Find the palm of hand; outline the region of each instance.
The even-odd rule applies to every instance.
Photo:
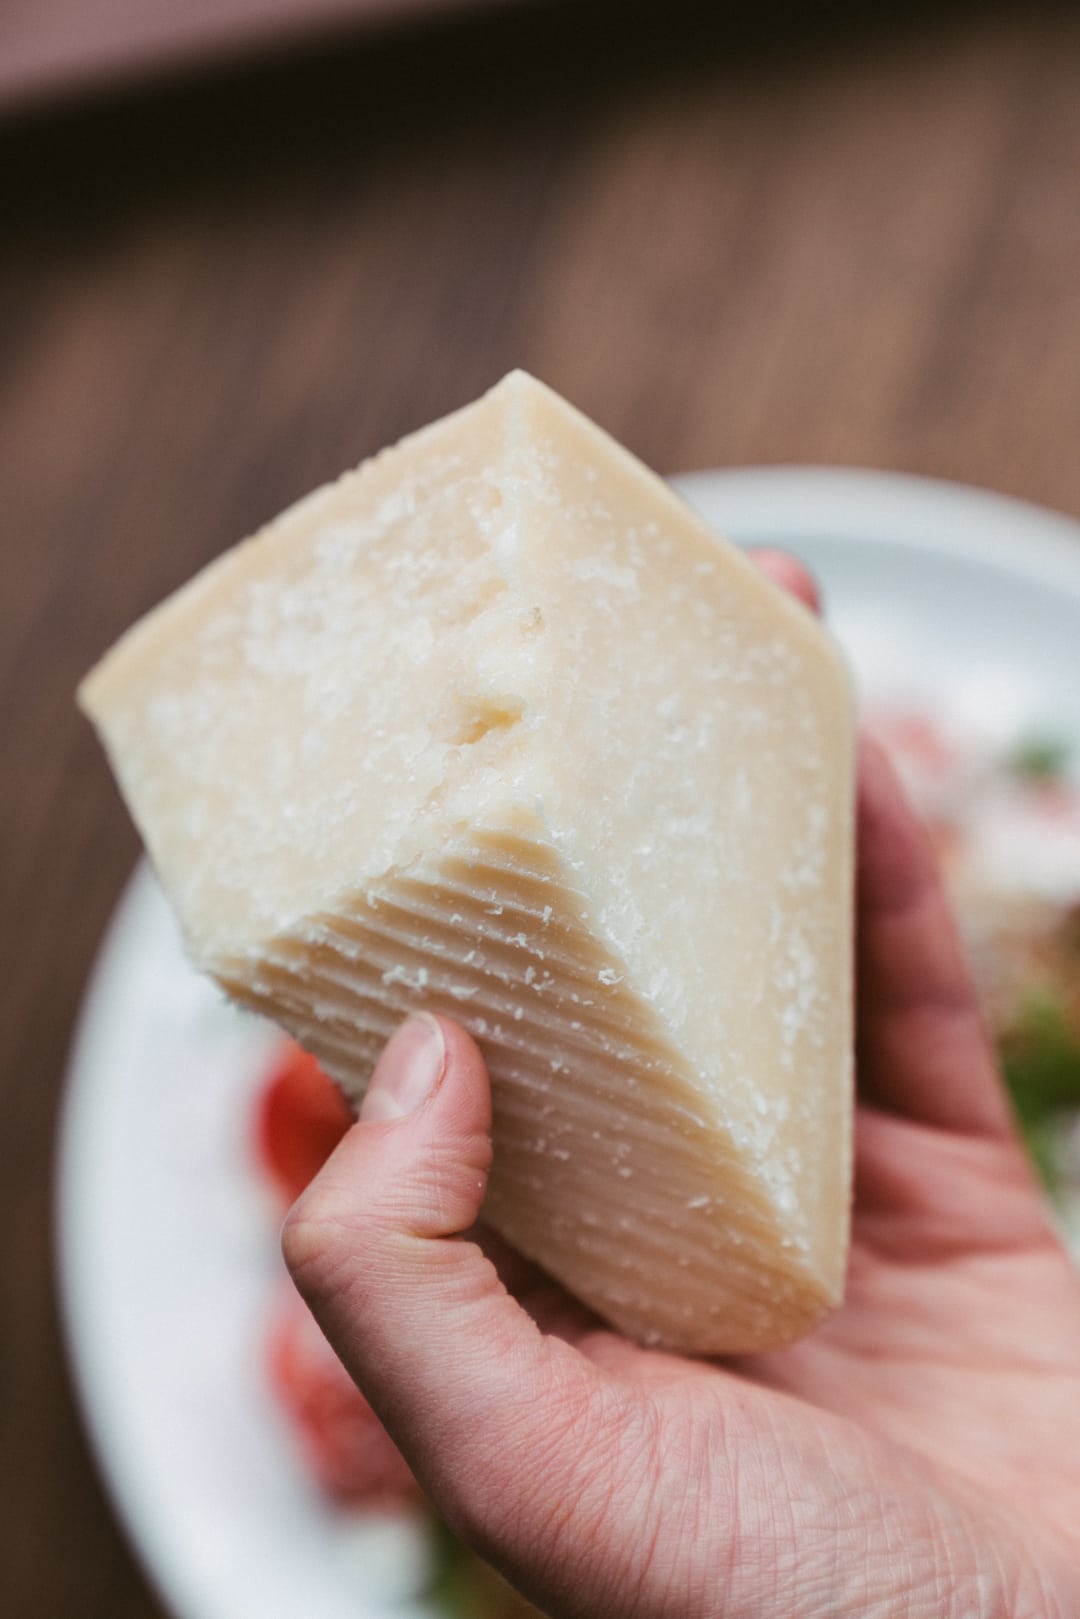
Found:
[[[1080,1533],[1080,1485],[1074,1464],[1080,1439],[1080,1299],[1075,1272],[1052,1230],[1027,1164],[1012,1139],[961,1138],[864,1108],[859,1123],[859,1188],[846,1304],[816,1335],[786,1354],[762,1358],[746,1370],[761,1381],[846,1416],[995,1496],[1019,1515],[1033,1510],[1068,1534]]]
[[[720,1369],[641,1352],[603,1332],[578,1341],[590,1359],[644,1392],[661,1444],[648,1454],[649,1489],[663,1516],[682,1511],[684,1534],[666,1538],[667,1569],[654,1558],[636,1579],[644,1614],[848,1615],[881,1614],[1066,1616],[1078,1610],[1080,1582],[1056,1577],[1080,1543],[1080,1495],[1074,1461],[1080,1434],[1080,1307],[1075,1276],[1051,1230],[1023,1157],[1010,1141],[959,1141],[866,1108],[859,1122],[859,1192],[845,1305],[814,1336],[793,1348]],[[703,1471],[712,1488],[686,1518],[687,1458],[714,1450],[720,1433],[738,1458],[737,1481],[715,1465]],[[715,1576],[717,1526],[728,1539],[734,1523],[750,1564],[721,1596]],[[698,1584],[671,1603],[670,1581],[697,1563]],[[899,1186],[895,1168],[910,1166]],[[1048,1523],[1061,1542],[1050,1546]]]

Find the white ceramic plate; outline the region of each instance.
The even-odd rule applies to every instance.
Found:
[[[280,1277],[274,1210],[249,1152],[251,1106],[276,1037],[233,1012],[185,963],[169,913],[149,873],[140,868],[115,916],[88,991],[71,1063],[59,1162],[60,1282],[72,1359],[90,1432],[114,1500],[149,1571],[178,1619],[417,1618],[434,1612],[417,1597],[429,1566],[430,1548],[423,1523],[336,1514],[321,1501],[304,1475],[259,1367],[265,1323]],[[681,480],[682,490],[717,528],[742,543],[781,546],[804,558],[822,581],[828,612],[864,690],[939,705],[943,696],[986,729],[1042,728],[1080,737],[1080,524],[992,495],[892,475],[776,468],[706,474]]]

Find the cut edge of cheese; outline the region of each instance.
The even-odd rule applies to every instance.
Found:
[[[236,1002],[283,1023],[358,1104],[380,1050],[401,1019],[419,1008],[461,1022],[481,1044],[492,1077],[494,1155],[484,1219],[613,1324],[643,1341],[700,1353],[747,1352],[778,1341],[803,1335],[840,1298],[844,1254],[825,1266],[719,1106],[701,1088],[654,1013],[628,986],[624,963],[597,943],[583,901],[537,826],[519,814],[515,825],[461,837],[438,856],[385,877],[260,949],[257,965],[244,959],[217,965],[216,976]],[[702,1298],[699,1277],[712,1273],[718,1282],[712,1297]],[[679,1286],[680,1271],[698,1278],[690,1288]]]

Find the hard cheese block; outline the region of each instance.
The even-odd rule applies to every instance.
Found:
[[[630,456],[543,385],[514,372],[486,396],[307,498],[205,571],[128,633],[81,689],[196,961],[238,1001],[280,1021],[357,1100],[385,1038],[411,1008],[454,1016],[481,1042],[492,1072],[496,1149],[484,1217],[612,1323],[645,1340],[703,1353],[747,1351],[795,1339],[840,1298],[846,1258],[850,1180],[852,711],[846,674],[826,633]]]

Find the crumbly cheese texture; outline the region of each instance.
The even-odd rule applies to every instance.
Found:
[[[852,1094],[852,705],[845,669],[821,626],[708,529],[665,485],[548,388],[517,371],[481,399],[308,497],[197,577],[125,635],[80,689],[197,963],[238,1001],[281,1022],[358,1102],[382,1044],[403,1015],[419,1007],[454,1017],[477,1038],[491,1067],[495,1150],[484,1218],[603,1316],[638,1339],[696,1353],[744,1352],[782,1344],[809,1330],[841,1296],[848,1240]]]

